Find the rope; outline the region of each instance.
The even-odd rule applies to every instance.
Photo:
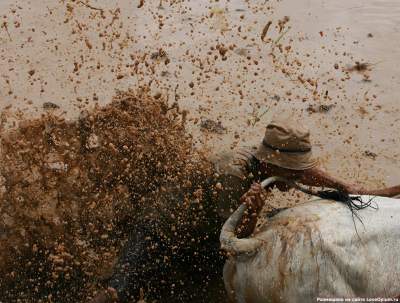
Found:
[[[358,235],[357,227],[356,226],[354,217],[358,219],[364,227],[365,227],[358,212],[360,210],[365,209],[369,207],[376,210],[378,209],[378,205],[373,203],[374,197],[370,198],[367,202],[364,202],[360,196],[352,196],[342,191],[333,189],[323,190],[316,190],[310,187],[304,186],[290,180],[280,177],[272,177],[265,180],[260,184],[265,187],[275,182],[283,182],[291,187],[301,191],[302,192],[311,195],[319,197],[322,199],[333,200],[344,204],[348,207],[351,212],[353,221],[357,234]]]

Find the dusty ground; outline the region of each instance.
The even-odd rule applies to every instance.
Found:
[[[321,158],[321,165],[331,172],[348,180],[371,186],[400,184],[398,137],[400,107],[396,88],[400,82],[400,74],[397,63],[400,53],[400,9],[395,0],[335,1],[302,0],[294,1],[178,1],[80,1],[20,1],[2,0],[0,4],[1,19],[0,38],[0,103],[3,129],[21,120],[21,116],[39,116],[46,111],[65,112],[66,118],[75,119],[83,108],[93,108],[95,104],[105,105],[115,94],[115,90],[150,86],[152,95],[168,97],[170,105],[176,102],[188,112],[188,126],[198,146],[206,147],[211,153],[243,144],[252,144],[259,141],[265,125],[273,114],[283,111],[294,111],[311,127],[316,153]]]

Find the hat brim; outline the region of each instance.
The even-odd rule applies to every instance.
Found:
[[[318,162],[314,159],[311,151],[307,152],[301,152],[297,153],[293,152],[283,152],[277,151],[262,144],[260,144],[254,153],[254,156],[259,160],[284,168],[295,170],[304,170],[312,168],[316,166]]]

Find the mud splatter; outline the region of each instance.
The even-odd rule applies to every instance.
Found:
[[[42,300],[42,302],[82,302],[87,295],[97,288],[97,282],[108,276],[130,224],[135,224],[139,210],[148,206],[165,209],[167,200],[158,199],[160,193],[173,186],[181,188],[194,184],[192,176],[203,177],[208,171],[200,154],[193,149],[191,140],[186,134],[181,114],[175,109],[169,109],[162,97],[157,100],[149,96],[146,92],[136,93],[130,92],[119,92],[109,105],[82,113],[78,121],[68,121],[51,113],[44,115],[41,119],[22,121],[16,129],[1,133],[0,175],[1,179],[1,223],[0,253],[1,267],[0,291],[4,300],[27,302]],[[185,206],[181,208],[182,213],[176,212],[175,216],[184,221]],[[201,203],[201,195],[197,195],[197,202]]]

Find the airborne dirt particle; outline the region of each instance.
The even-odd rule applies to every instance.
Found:
[[[226,129],[219,120],[218,122],[217,122],[210,119],[205,119],[201,121],[200,126],[202,130],[211,132],[213,133],[222,134],[226,133]]]
[[[375,153],[368,150],[365,150],[363,154],[368,157],[373,159],[374,160],[376,159],[378,155]]]
[[[318,105],[320,106],[310,105],[308,106],[307,111],[310,113],[326,113],[330,111],[335,105],[331,104],[329,105]]]
[[[87,39],[85,39],[85,43],[88,49],[92,49],[93,47],[89,40]]]
[[[42,108],[47,110],[51,109],[56,109],[60,108],[60,106],[54,103],[50,102],[45,102],[42,107],[44,107]]]
[[[261,34],[261,41],[265,41],[264,40],[270,27],[272,23],[272,21],[269,21],[264,27]]]
[[[362,62],[356,61],[355,64],[347,68],[347,71],[351,72],[353,71],[362,72],[370,70],[371,64],[366,62]]]

